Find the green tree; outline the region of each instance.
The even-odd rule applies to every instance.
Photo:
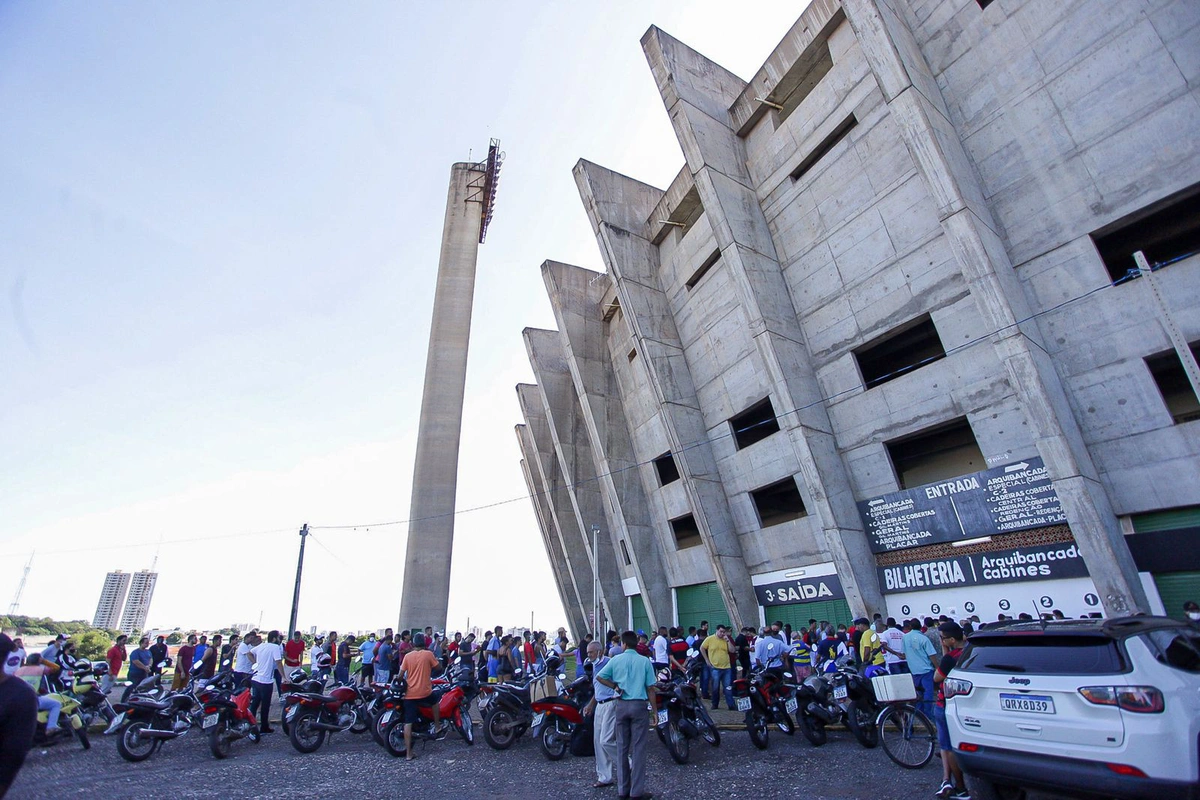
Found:
[[[182,644],[184,640],[182,634],[177,630],[167,636],[165,640],[166,644],[171,645]]]
[[[98,629],[90,629],[77,634],[73,634],[72,638],[76,644],[77,654],[82,658],[93,661],[102,659],[113,642],[105,631]]]

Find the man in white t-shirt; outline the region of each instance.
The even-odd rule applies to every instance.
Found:
[[[660,626],[652,644],[653,659],[653,664],[656,674],[660,670],[668,668],[670,664],[669,655],[669,641],[667,637],[668,631],[667,626]]]
[[[234,657],[234,678],[239,689],[248,683],[254,668],[254,664],[252,652],[254,647],[261,641],[256,631],[248,632],[244,639],[237,647]]]
[[[268,633],[267,641],[254,647],[252,653],[254,664],[251,680],[251,702],[250,711],[259,722],[260,732],[265,734],[273,732],[273,728],[268,726],[268,717],[271,705],[276,672],[282,679],[283,675],[282,665],[283,651],[280,643],[281,635],[279,631],[275,630]]]
[[[908,673],[907,663],[904,656],[903,635],[895,619],[888,617],[887,622],[887,628],[879,634],[885,658],[885,664],[889,674],[904,674]]]
[[[319,664],[320,657],[324,652],[324,635],[317,635],[314,639],[314,643],[309,652],[310,664],[310,675],[313,677],[323,677]]]

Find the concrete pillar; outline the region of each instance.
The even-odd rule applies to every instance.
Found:
[[[523,335],[542,399],[554,450],[565,481],[562,494],[562,513],[573,516],[572,524],[561,523],[564,536],[569,538],[568,530],[573,528],[576,547],[581,546],[594,573],[599,575],[600,593],[605,619],[625,619],[625,603],[617,557],[618,547],[611,540],[603,510],[590,443],[581,420],[582,414],[567,362],[566,350],[559,332],[526,328]],[[594,524],[602,528],[593,551],[591,529]],[[590,589],[583,601],[591,603]],[[590,588],[593,572],[589,572],[587,584]]]
[[[665,573],[663,554],[651,521],[649,504],[635,456],[622,403],[612,379],[600,301],[612,283],[607,275],[549,260],[542,265],[543,277],[567,352],[567,364],[574,383],[599,482],[610,532],[617,547],[624,540],[630,555],[631,567],[653,627],[671,623],[673,616],[673,596]],[[621,609],[613,608],[619,621],[626,619]]]
[[[1008,373],[1008,379],[1025,412],[1025,418],[1108,616],[1119,616],[1150,608],[1118,520],[1101,482],[1061,383],[1034,322],[1015,324],[1030,315],[1030,307],[986,203],[982,186],[949,115],[939,87],[907,23],[887,0],[842,0],[845,12],[916,166],[938,208],[940,223],[987,329],[998,331],[991,340]]]
[[[531,499],[560,600],[567,615],[572,636],[578,641],[586,627],[586,613],[580,602],[578,587],[574,584],[569,566],[561,544],[562,537],[548,502],[552,492],[545,482],[541,471],[537,467],[540,457],[534,438],[527,425],[516,425],[515,430],[522,455],[521,467]]]
[[[726,607],[733,620],[757,620],[758,605],[712,449],[683,348],[658,277],[657,247],[639,234],[663,193],[618,173],[581,161],[574,169],[577,184],[597,235],[601,252],[645,364],[649,382],[667,438]]]
[[[417,443],[399,624],[399,630],[429,626],[443,630],[446,624],[454,530],[456,487],[462,413],[482,203],[469,199],[471,181],[480,175],[477,165],[456,162],[452,167],[445,213]]]
[[[735,132],[729,109],[747,85],[741,79],[653,26],[642,38],[643,49],[680,142],[704,210],[750,326],[753,342],[769,374],[773,405],[798,461],[806,503],[820,522],[824,537],[824,548],[835,565],[854,614],[884,610],[884,602],[878,588],[874,562],[857,510],[848,471],[837,446],[787,282],[784,278],[771,234],[748,170],[744,143]]]

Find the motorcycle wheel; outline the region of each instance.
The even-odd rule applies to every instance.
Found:
[[[519,734],[511,713],[504,709],[496,708],[490,711],[483,723],[485,740],[494,750],[505,750],[512,746]]]
[[[84,724],[74,731],[75,734],[84,750],[89,750],[91,746],[88,733],[87,725]]]
[[[696,710],[697,711],[696,720],[702,736],[709,744],[715,747],[720,745],[721,739],[720,732],[715,723],[701,704]]]
[[[466,744],[470,746],[474,744],[474,733],[473,722],[468,709],[461,710],[461,721],[455,721],[454,726]]]
[[[855,739],[865,748],[873,750],[879,743],[878,731],[874,723],[875,716],[870,709],[855,701],[851,701],[846,710],[846,719],[847,725]]]
[[[539,742],[544,753],[549,760],[554,761],[562,760],[567,751],[567,741],[561,737],[557,727],[557,719],[552,719],[542,726],[539,738]]]
[[[747,713],[746,724],[750,739],[756,748],[761,749],[767,749],[769,742],[768,718],[764,712],[757,710],[753,710]]]
[[[679,719],[677,714],[672,714],[664,732],[668,751],[675,762],[682,765],[687,763],[690,755],[690,742],[679,728]]]
[[[360,734],[366,732],[370,729],[370,721],[363,707],[354,708],[355,720],[349,729],[352,734]]]
[[[228,726],[226,721],[222,719],[213,728],[209,734],[209,743],[210,751],[215,759],[225,759],[230,755],[231,749],[231,741],[228,735]]]
[[[289,739],[292,745],[299,753],[311,753],[320,748],[326,738],[326,730],[314,728],[313,724],[316,720],[316,715],[308,711],[300,711],[293,719],[289,733]]]
[[[407,748],[404,741],[404,725],[403,716],[401,715],[386,724],[383,735],[384,747],[393,757],[405,757],[407,754]]]
[[[810,744],[814,746],[823,746],[827,741],[827,734],[824,722],[813,718],[802,709],[799,709],[796,716],[801,731]]]
[[[139,720],[127,724],[120,730],[117,746],[120,755],[126,760],[132,762],[140,762],[150,757],[156,750],[160,740],[142,736],[142,732],[150,727],[145,721]]]

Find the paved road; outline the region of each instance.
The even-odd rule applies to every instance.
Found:
[[[93,748],[85,753],[74,740],[31,752],[8,798],[60,798],[74,796],[200,798],[219,792],[226,797],[326,798],[338,795],[387,797],[409,794],[408,779],[419,776],[422,798],[561,798],[568,789],[577,800],[616,800],[616,791],[592,789],[594,760],[569,756],[551,763],[527,735],[505,753],[488,748],[477,727],[477,743],[470,748],[452,733],[445,741],[430,744],[412,765],[390,756],[367,735],[337,734],[313,755],[300,755],[278,731],[258,744],[235,742],[233,756],[223,761],[214,760],[198,731],[165,744],[151,759],[137,764],[127,763],[117,753],[114,737],[93,736]],[[656,797],[685,799],[734,797],[754,800],[793,799],[799,786],[806,800],[857,798],[876,800],[909,800],[933,795],[940,781],[940,763],[936,758],[922,770],[908,771],[895,766],[880,748],[865,751],[847,732],[830,732],[828,745],[812,748],[799,734],[790,738],[772,731],[769,750],[755,750],[744,731],[725,731],[719,749],[694,741],[691,762],[683,767],[671,761],[665,749],[652,734],[650,753],[650,789]],[[379,791],[386,780],[397,780],[395,792]],[[733,714],[721,713],[721,722],[733,721]]]

